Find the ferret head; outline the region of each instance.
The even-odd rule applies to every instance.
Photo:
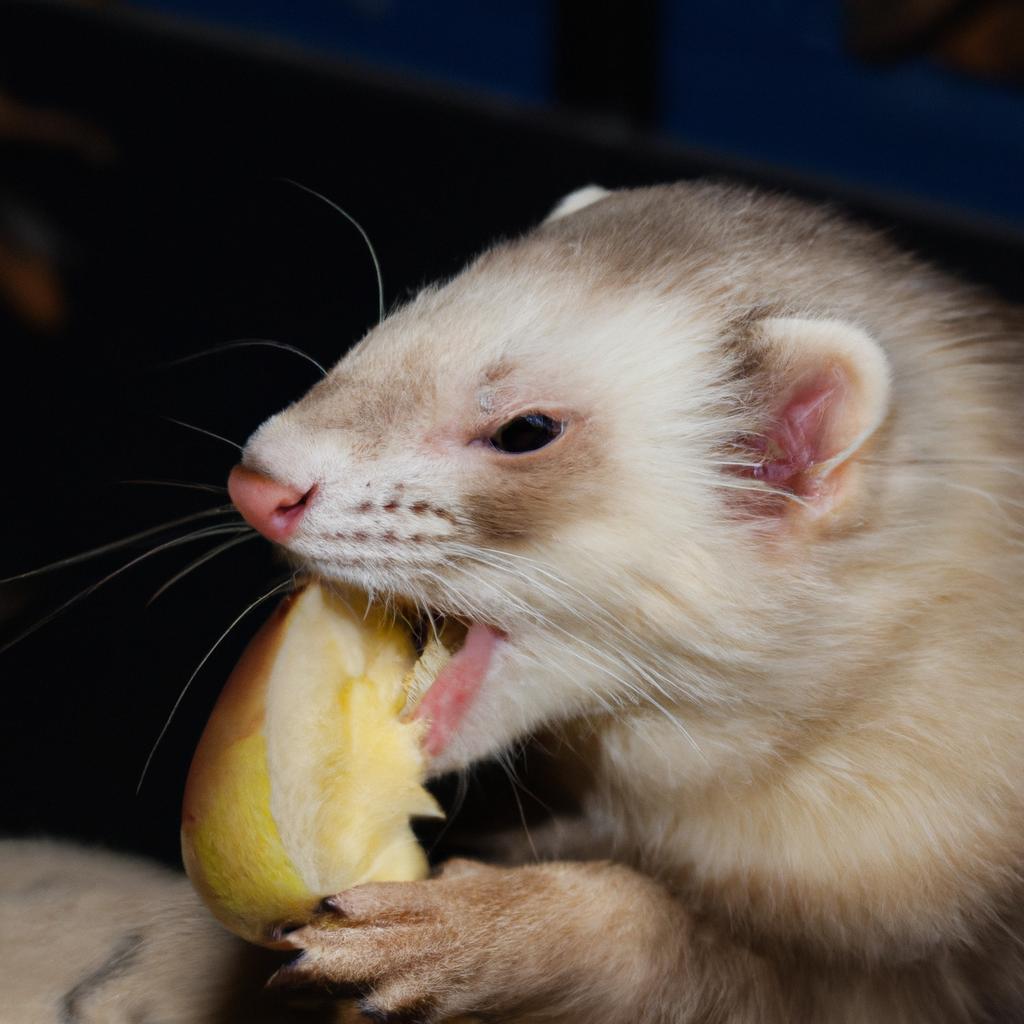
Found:
[[[490,754],[536,728],[579,717],[649,712],[678,722],[753,698],[754,679],[763,690],[766,660],[793,648],[796,592],[806,593],[824,535],[849,527],[864,503],[856,458],[887,415],[888,375],[882,349],[852,314],[856,303],[816,294],[816,281],[867,258],[854,231],[845,263],[835,254],[846,230],[798,204],[705,185],[615,193],[591,188],[567,198],[534,233],[489,250],[447,285],[427,289],[376,327],[300,400],[263,424],[249,440],[231,490],[244,515],[312,574],[472,624],[460,675],[423,703],[443,723],[431,750],[438,771]]]

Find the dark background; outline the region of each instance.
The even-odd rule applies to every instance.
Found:
[[[422,4],[389,0],[201,4],[154,2],[118,5],[7,4],[0,11],[0,436],[3,447],[0,576],[11,575],[224,502],[223,494],[126,482],[143,479],[222,485],[237,453],[230,444],[175,425],[167,417],[188,421],[240,444],[257,424],[316,380],[316,369],[287,351],[242,347],[171,367],[172,360],[241,338],[276,338],[330,364],[377,320],[374,269],[359,234],[328,206],[281,180],[289,177],[321,191],[359,219],[380,252],[388,307],[430,279],[451,273],[488,242],[536,223],[562,194],[589,182],[622,187],[711,173],[827,199],[884,226],[926,256],[1015,298],[1024,297],[1024,97],[1011,71],[959,65],[936,27],[880,48],[836,2],[802,2]],[[71,835],[176,860],[179,796],[192,749],[220,685],[263,611],[243,623],[210,659],[181,703],[139,796],[134,793],[143,763],[184,683],[229,622],[283,573],[267,544],[249,541],[202,566],[147,607],[149,595],[187,563],[225,538],[209,537],[153,555],[0,654],[3,831]],[[9,644],[79,592],[156,544],[184,534],[184,526],[89,562],[0,586],[0,645]]]

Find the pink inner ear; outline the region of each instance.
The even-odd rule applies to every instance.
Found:
[[[790,395],[774,422],[761,434],[748,438],[746,443],[763,454],[763,461],[751,469],[752,477],[804,497],[814,497],[819,489],[821,481],[809,474],[809,470],[837,454],[843,446],[837,442],[837,424],[847,391],[847,382],[839,368],[834,367],[816,375]]]

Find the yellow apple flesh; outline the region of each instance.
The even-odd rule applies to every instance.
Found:
[[[444,816],[432,796],[423,788],[424,760],[420,745],[424,724],[403,719],[412,688],[422,689],[448,652],[436,642],[420,662],[433,662],[428,673],[419,662],[410,634],[357,594],[336,595],[313,583],[284,601],[246,649],[213,710],[194,757],[185,791],[182,827],[183,858],[191,881],[215,916],[233,932],[253,942],[274,946],[273,925],[306,918],[321,897],[364,882],[416,880],[427,873],[427,860],[410,827],[410,818]]]

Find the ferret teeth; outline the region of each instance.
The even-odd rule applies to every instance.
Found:
[[[405,679],[404,686],[406,697],[401,713],[404,717],[412,712],[445,666],[464,642],[467,630],[462,624],[447,619],[439,633],[432,631],[425,644],[422,654],[415,663]]]
[[[412,712],[450,658],[452,653],[435,638],[431,638],[427,643],[422,654],[407,676],[404,684],[406,697],[402,712],[403,716]]]

